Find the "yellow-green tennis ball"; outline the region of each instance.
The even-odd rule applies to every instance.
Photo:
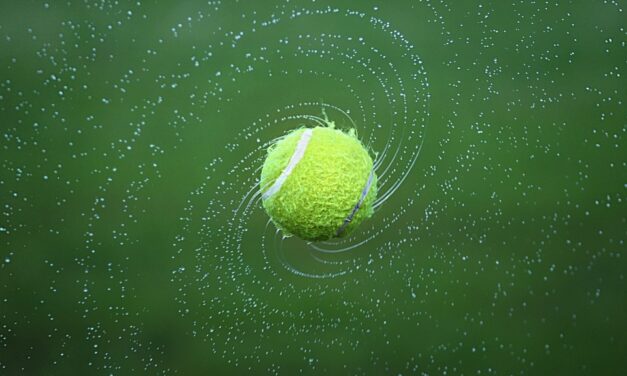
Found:
[[[377,178],[374,172],[372,158],[353,131],[346,133],[331,127],[300,128],[291,132],[270,147],[262,169],[260,184],[262,194],[263,206],[275,224],[286,236],[295,235],[303,239],[315,241],[345,236],[355,229],[362,221],[372,215],[374,202],[377,194]]]

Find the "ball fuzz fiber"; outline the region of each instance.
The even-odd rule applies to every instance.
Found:
[[[270,147],[262,169],[260,183],[263,205],[275,225],[287,236],[294,235],[306,240],[316,241],[345,236],[354,230],[364,220],[372,215],[374,202],[377,194],[377,178],[373,169],[373,161],[368,152],[356,136],[354,130],[345,132],[330,127],[303,128],[292,131]]]

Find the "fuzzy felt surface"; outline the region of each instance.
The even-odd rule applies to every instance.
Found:
[[[303,156],[287,178],[278,192],[263,201],[263,206],[277,227],[287,236],[294,235],[306,240],[319,241],[349,234],[374,212],[372,206],[377,194],[377,181],[375,175],[367,195],[349,224],[338,234],[339,229],[359,201],[373,166],[373,161],[368,152],[352,132],[348,133],[329,127],[315,127]],[[304,129],[298,129],[288,134],[270,147],[262,169],[260,184],[262,192],[268,190],[284,170],[295,150]]]

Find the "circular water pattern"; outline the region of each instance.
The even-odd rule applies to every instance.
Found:
[[[0,236],[0,374],[195,374],[199,373],[324,374],[620,374],[627,368],[621,352],[625,345],[625,188],[624,29],[621,5],[513,1],[506,3],[399,2],[394,4],[280,0],[258,3],[212,1],[167,7],[144,3],[99,2],[75,4],[35,3],[7,5],[0,16],[1,205]],[[282,237],[261,207],[258,183],[267,148],[290,129],[330,122],[340,129],[354,129],[374,158],[380,187],[374,216],[346,239],[315,243]]]
[[[377,209],[392,197],[412,173],[423,142],[428,116],[428,80],[418,53],[408,40],[388,23],[364,12],[329,7],[280,10],[269,19],[256,20],[248,29],[235,33],[231,47],[237,51],[232,60],[245,62],[216,74],[215,84],[227,93],[238,93],[227,99],[237,103],[244,103],[238,97],[241,81],[253,80],[263,87],[271,87],[278,81],[298,82],[305,91],[297,102],[289,96],[282,97],[280,106],[269,108],[237,132],[224,151],[239,156],[240,160],[224,167],[225,173],[211,174],[188,200],[182,220],[182,231],[175,243],[177,267],[173,279],[181,293],[177,298],[183,317],[199,318],[212,314],[211,326],[201,319],[194,319],[193,333],[234,358],[281,356],[264,346],[258,346],[259,353],[251,352],[243,339],[251,335],[263,343],[266,331],[291,330],[298,339],[288,346],[317,346],[319,336],[304,340],[313,327],[291,325],[295,317],[316,317],[316,333],[323,336],[336,329],[338,317],[324,318],[327,307],[303,310],[302,305],[321,295],[337,295],[369,278],[399,251],[376,239],[394,227],[399,215],[380,211],[355,234],[340,241],[311,243],[295,238],[283,238],[267,217],[260,205],[259,175],[268,147],[281,135],[296,127],[322,125],[331,120],[339,127],[355,129],[363,143],[376,154],[376,170],[380,178]],[[314,33],[299,33],[300,24],[309,22],[327,25],[324,30]],[[217,325],[227,332],[227,338],[242,338],[240,342],[224,343],[214,335]],[[342,286],[324,280],[349,275],[358,270],[361,275],[341,282]],[[332,25],[355,24],[356,34],[333,30]],[[245,315],[252,312],[243,328],[231,321],[233,315]],[[413,184],[400,200],[418,195],[420,187]],[[230,294],[216,295],[210,292],[216,287],[227,290]],[[253,49],[245,48],[247,39],[257,40]],[[366,309],[361,315],[374,317],[375,313]],[[354,347],[355,343],[346,339],[341,345]],[[216,168],[221,161],[211,161],[211,167]],[[341,98],[341,103],[333,104],[336,97]],[[246,140],[256,141],[252,147]]]

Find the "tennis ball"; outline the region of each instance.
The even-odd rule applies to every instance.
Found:
[[[316,241],[345,236],[353,231],[364,220],[371,217],[377,192],[377,179],[373,167],[373,161],[368,152],[356,136],[354,129],[347,132],[335,129],[331,123],[326,127],[303,128],[292,131],[270,147],[262,169],[260,183],[263,206],[275,225],[287,236],[294,235],[306,240]]]

